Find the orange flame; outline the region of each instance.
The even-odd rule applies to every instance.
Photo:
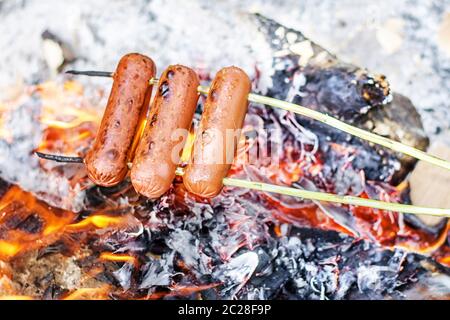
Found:
[[[26,87],[22,86],[13,87],[7,90],[10,94],[11,98],[0,103],[0,130],[1,128],[0,137],[7,138],[9,133],[4,129],[5,117],[8,112],[3,111],[12,111],[29,99],[33,95],[39,95],[41,108],[40,122],[46,125],[58,129],[67,129],[77,127],[84,123],[98,124],[101,116],[101,110],[92,105],[83,97],[84,91],[81,85],[74,81],[66,81],[63,85],[53,82],[45,82],[39,85]]]
[[[80,231],[87,230],[92,228],[97,229],[104,229],[114,227],[127,226],[134,221],[129,215],[119,216],[114,216],[102,215],[92,215],[77,223],[71,224],[67,226],[66,231]]]
[[[15,186],[11,187],[0,201],[0,230],[3,231],[0,241],[0,259],[7,260],[22,252],[46,246],[55,241],[62,235],[65,226],[69,224],[75,217],[74,213],[67,211],[50,207],[46,204],[38,200],[32,195]],[[37,230],[28,230],[25,228],[17,228],[33,217],[38,223]],[[9,224],[16,227],[8,227]]]
[[[180,160],[181,163],[188,163],[190,158],[193,147],[194,142],[195,138],[195,134],[193,129],[192,127],[186,139],[186,140],[184,148],[183,148]]]
[[[100,118],[100,112],[96,109],[86,104],[82,98],[83,92],[81,85],[73,81],[64,82],[63,89],[55,82],[46,82],[41,84],[36,87],[36,92],[38,92],[42,101],[43,109],[41,115],[41,122],[48,125],[64,128],[69,128],[77,126],[84,122],[89,122],[98,123]]]
[[[88,104],[83,97],[83,90],[80,84],[72,81],[67,81],[62,88],[55,83],[49,82],[37,86],[36,90],[40,95],[43,107],[41,113],[40,119],[41,123],[47,126],[43,133],[43,139],[37,150],[56,152],[64,154],[76,154],[91,143],[97,129],[101,114],[100,110]]]
[[[34,300],[34,298],[30,296],[22,295],[3,295],[5,296],[0,296],[0,300]]]
[[[99,288],[82,288],[75,290],[69,294],[65,296],[62,300],[105,300],[109,299],[110,287],[106,285]]]
[[[154,293],[144,298],[147,300],[151,300],[160,299],[164,297],[169,297],[186,296],[206,290],[212,288],[216,287],[220,285],[220,283],[212,283],[212,284],[193,286],[174,286],[170,288],[171,292],[167,293],[167,292],[163,293],[163,292]]]
[[[20,252],[23,246],[21,244],[15,243],[10,243],[6,241],[0,240],[0,257],[4,257],[9,258],[14,256],[19,252]]]
[[[105,252],[101,253],[99,258],[102,260],[109,261],[120,262],[124,262],[132,264],[136,264],[137,263],[137,259],[134,257],[130,255],[126,254],[120,254],[108,252]]]

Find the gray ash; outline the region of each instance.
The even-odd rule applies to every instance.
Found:
[[[281,227],[283,235],[276,235],[274,229],[277,223],[263,205],[256,205],[254,201],[255,194],[229,193],[214,204],[189,203],[189,211],[177,205],[172,193],[160,201],[153,202],[145,201],[138,211],[147,212],[150,216],[141,219],[143,227],[138,235],[120,231],[106,238],[92,239],[88,246],[95,252],[111,251],[131,253],[141,261],[137,270],[130,264],[116,263],[112,269],[103,273],[100,278],[126,290],[126,295],[118,295],[117,298],[140,298],[144,297],[165,298],[240,299],[401,299],[406,297],[404,292],[413,290],[417,283],[432,276],[429,265],[435,266],[443,277],[447,272],[429,258],[399,250],[386,250],[372,243],[335,232],[308,228],[297,228],[284,223]],[[241,215],[235,213],[240,206],[256,210],[247,210]],[[190,295],[175,288],[193,288]]]

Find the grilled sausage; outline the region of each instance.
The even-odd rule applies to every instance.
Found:
[[[190,162],[186,168],[183,178],[184,185],[189,192],[207,198],[216,196],[221,190],[223,186],[222,179],[227,176],[237,149],[237,143],[243,124],[248,104],[247,100],[251,87],[251,81],[244,71],[236,67],[228,67],[220,70],[213,81],[205,105],[200,124],[197,130]]]
[[[160,76],[158,92],[153,101],[144,134],[138,146],[131,173],[131,180],[134,187],[137,192],[149,198],[158,198],[169,189],[175,176],[175,172],[180,160],[181,152],[185,142],[188,131],[191,125],[199,97],[197,90],[199,83],[197,74],[190,68],[179,65],[172,65]]]
[[[152,89],[148,81],[155,76],[156,70],[154,62],[148,57],[135,53],[131,53],[122,57],[113,76],[114,81],[105,111],[94,143],[92,148],[85,157],[85,162],[89,178],[98,185],[106,187],[116,185],[124,179],[128,170],[127,163],[131,157],[133,142],[140,120],[144,119],[147,112]]]

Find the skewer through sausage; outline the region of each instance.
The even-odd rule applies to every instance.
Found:
[[[187,135],[193,119],[199,96],[197,89],[199,82],[197,74],[190,68],[180,65],[174,65],[168,67],[160,77],[158,91],[153,101],[143,137],[139,143],[131,172],[131,180],[134,187],[137,192],[149,198],[157,198],[164,194],[170,187],[175,176],[175,172],[180,160],[182,149],[186,141]]]
[[[251,81],[245,72],[239,68],[232,66],[220,70],[217,74],[212,83],[209,91],[200,123],[197,130],[190,162],[186,168],[183,178],[184,185],[189,192],[207,198],[213,197],[220,193],[223,186],[222,180],[227,176],[237,149],[237,144],[247,110],[248,103],[247,99],[251,89]]]
[[[140,120],[144,119],[147,112],[152,90],[149,80],[155,76],[156,70],[154,62],[148,57],[135,53],[131,53],[122,57],[113,76],[114,81],[105,111],[93,146],[85,158],[85,162],[89,178],[97,185],[108,187],[118,184],[125,178],[128,170],[127,163],[131,157],[133,141],[137,133]]]

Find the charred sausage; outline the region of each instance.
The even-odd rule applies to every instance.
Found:
[[[156,70],[154,62],[148,57],[135,53],[131,53],[122,57],[113,76],[114,81],[105,111],[94,143],[92,148],[85,157],[85,162],[89,178],[98,185],[109,187],[117,184],[125,178],[128,170],[127,163],[131,157],[133,142],[140,120],[145,119],[151,95],[152,88],[149,84],[149,80],[155,76]]]
[[[187,137],[188,131],[191,125],[199,96],[197,90],[199,83],[197,74],[190,68],[179,65],[169,66],[161,76],[157,93],[153,101],[144,134],[137,148],[131,172],[131,180],[134,187],[137,192],[149,198],[158,198],[169,189],[175,176],[175,172],[180,160],[181,152]]]
[[[248,104],[247,100],[251,87],[251,81],[244,71],[236,67],[228,67],[220,70],[212,82],[199,126],[197,130],[190,162],[186,168],[183,178],[183,184],[189,192],[207,198],[216,196],[221,190],[223,186],[222,179],[227,176],[237,149],[237,144],[243,124]]]

